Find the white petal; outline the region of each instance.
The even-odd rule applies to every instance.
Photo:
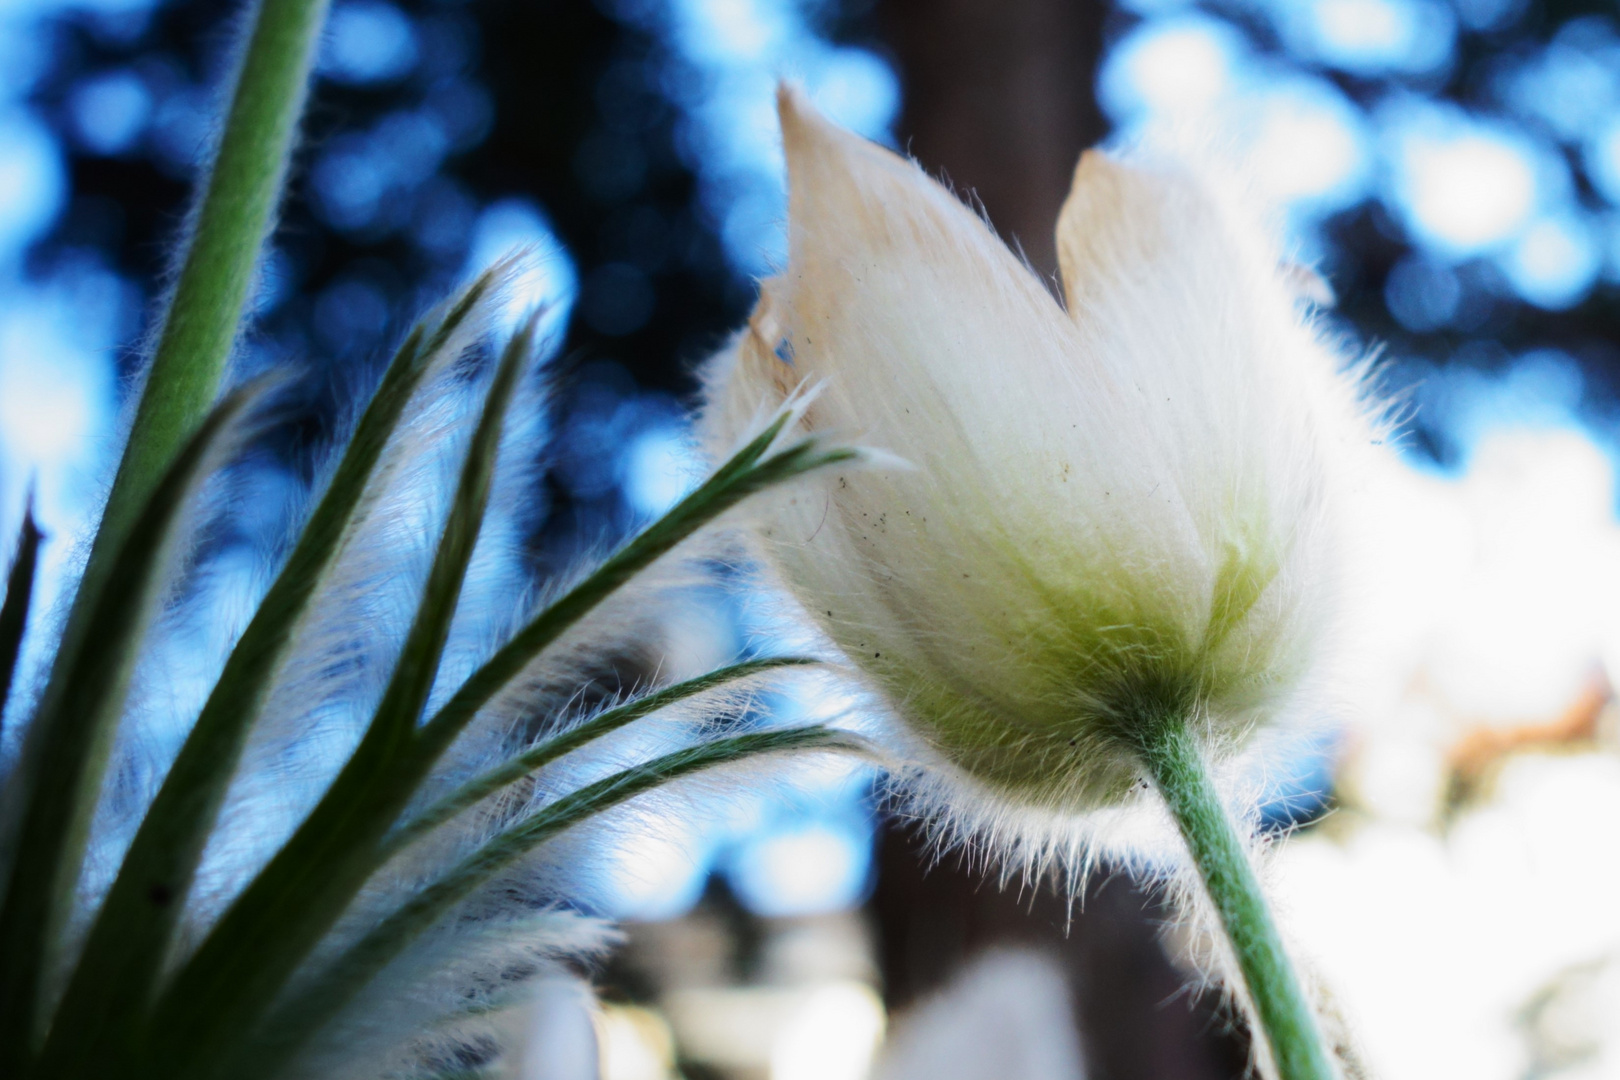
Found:
[[[795,592],[926,742],[989,785],[1015,787],[1031,803],[1072,807],[1116,799],[1135,774],[1094,722],[1149,685],[1191,686],[1239,729],[1276,686],[1291,682],[1317,613],[1305,599],[1325,582],[1311,537],[1320,530],[1324,437],[1318,404],[1344,405],[1329,359],[1302,324],[1264,242],[1226,221],[1224,207],[1188,177],[1086,156],[1058,236],[1071,307],[1068,314],[976,215],[911,163],[826,123],[789,89],[779,96],[790,188],[790,265],[765,286],[750,327],[711,371],[709,430],[735,439],[749,418],[807,380],[821,387],[803,422],[898,454],[917,468],[832,475],[787,494],[766,528],[773,560]]]

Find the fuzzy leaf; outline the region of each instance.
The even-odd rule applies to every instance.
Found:
[[[423,754],[435,760],[489,700],[519,674],[541,652],[609,596],[681,542],[754,493],[825,466],[856,458],[858,452],[845,446],[824,447],[812,439],[801,440],[767,457],[767,452],[791,417],[785,411],[760,435],[736,453],[705,482],[606,561],[586,579],[541,612],[469,678],[423,729]]]
[[[1,1072],[17,1076],[39,1037],[42,980],[75,893],[90,822],[135,657],[166,578],[170,548],[189,496],[218,460],[244,412],[261,397],[271,382],[261,380],[227,395],[181,449],[129,531],[106,582],[95,599],[90,624],[94,629],[73,648],[59,650],[45,697],[26,737],[23,760],[13,774],[12,786],[27,782],[11,860],[12,871],[0,917],[0,1046],[4,1047]]]
[[[491,289],[495,270],[480,277],[459,296],[436,327],[415,327],[396,354],[362,416],[330,482],[286,562],[231,653],[216,684],[139,829],[94,924],[56,1016],[42,1059],[42,1071],[52,1076],[101,1075],[124,1053],[149,999],[199,861],[250,730],[262,711],[278,664],[356,518],[380,459],[407,405],[426,375],[446,359],[440,355]],[[102,1033],[96,1040],[79,1037],[87,1029]]]
[[[228,909],[164,995],[140,1052],[164,1071],[203,1068],[251,1027],[370,875],[372,851],[414,789],[415,781],[396,767],[412,746],[418,718],[433,684],[463,582],[483,520],[506,412],[530,354],[536,322],[533,318],[509,342],[493,377],[413,623],[386,690],[361,742],[313,812]]]
[[[575,727],[546,740],[458,787],[419,813],[387,837],[378,856],[379,865],[427,833],[506,786],[536,772],[544,766],[602,736],[678,702],[754,675],[788,667],[812,665],[818,661],[795,657],[775,657],[744,661],[682,682],[602,712]]]
[[[422,890],[383,921],[279,1009],[262,1040],[229,1071],[238,1080],[272,1076],[275,1071],[413,941],[436,924],[473,891],[544,842],[571,827],[653,789],[689,774],[768,753],[813,749],[864,753],[867,744],[856,735],[820,726],[754,732],[708,742],[658,757],[586,786],[558,800],[490,840],[428,888]]]
[[[382,841],[438,759],[478,710],[552,641],[661,555],[753,493],[818,468],[856,457],[855,450],[804,440],[772,453],[772,446],[791,417],[787,413],[731,458],[711,478],[530,623],[462,686],[431,720],[418,728],[403,689],[390,688],[366,737],[311,815],[231,907],[164,993],[144,1038],[143,1059],[157,1069],[207,1075],[210,1061],[229,1051],[232,1040],[253,1027],[289,977],[381,863]],[[409,645],[401,659],[402,679],[420,679],[422,673]],[[431,677],[418,684],[424,700]]]

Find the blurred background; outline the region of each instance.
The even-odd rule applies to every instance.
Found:
[[[697,467],[685,426],[695,367],[748,313],[756,277],[783,258],[783,195],[772,86],[793,77],[835,121],[905,152],[976,199],[1038,274],[1055,271],[1051,227],[1081,148],[1166,127],[1198,127],[1230,150],[1282,212],[1292,258],[1318,269],[1339,300],[1324,317],[1354,350],[1379,352],[1381,385],[1402,402],[1399,435],[1359,523],[1363,586],[1347,617],[1358,647],[1344,691],[1320,705],[1322,734],[1286,748],[1267,774],[1266,826],[1294,830],[1270,866],[1285,917],[1365,1075],[1395,1078],[1620,1077],[1620,765],[1610,677],[1620,658],[1620,544],[1614,476],[1620,407],[1620,16],[1612,4],[1518,0],[996,0],[336,0],[288,202],[264,269],[238,372],[291,362],[305,372],[274,472],[296,487],[414,314],[514,244],[540,252],[514,304],[548,301],[564,378],[542,441],[527,552],[539,577],[650,519],[685,491]],[[533,1022],[556,1052],[528,1067],[546,1080],[973,1078],[1238,1077],[1247,1062],[1246,1034],[1213,998],[1186,989],[1179,944],[1152,896],[1125,879],[1097,880],[1074,905],[1043,884],[1002,888],[878,813],[873,775],[834,769],[735,800],[616,850],[585,907],[627,921],[628,945],[594,977],[604,1004],[592,1015],[566,984],[541,997]],[[12,536],[30,482],[48,535],[47,605],[113,464],[120,416],[216,107],[239,6],[219,0],[5,0],[0,5],[0,530]],[[749,596],[698,591],[667,638],[694,668],[771,635]],[[270,497],[215,546],[262,553],[282,521]],[[769,704],[784,717],[818,705],[785,695]]]

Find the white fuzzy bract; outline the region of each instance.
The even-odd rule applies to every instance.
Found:
[[[1356,380],[1313,327],[1277,251],[1236,201],[1171,157],[1084,155],[1057,227],[1067,311],[974,213],[910,162],[824,122],[789,88],[779,102],[790,185],[790,264],[765,283],[750,325],[709,367],[706,436],[720,450],[806,381],[819,386],[800,423],[892,451],[910,466],[824,473],[779,496],[758,521],[766,560],[887,705],[925,796],[954,793],[956,824],[999,831],[1125,804],[1139,784],[1131,726],[1168,717],[1197,724],[1215,752],[1237,747],[1313,682],[1338,588],[1333,524],[1345,474],[1372,438]]]

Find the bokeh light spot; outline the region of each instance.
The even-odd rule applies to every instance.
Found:
[[[870,865],[870,836],[821,821],[798,822],[751,837],[731,860],[728,877],[738,895],[753,911],[766,916],[790,916],[842,909],[859,902],[867,883]]]
[[[1122,124],[1149,114],[1177,115],[1209,107],[1232,86],[1234,68],[1246,50],[1238,33],[1228,24],[1200,15],[1190,15],[1145,22],[1128,33],[1109,54],[1099,76],[1098,94],[1105,109]]]
[[[326,38],[319,62],[320,73],[333,81],[360,84],[388,81],[406,75],[416,63],[418,49],[415,29],[409,18],[397,7],[382,0],[346,0],[333,7],[328,20]]]
[[[111,155],[126,150],[143,131],[152,109],[151,95],[142,79],[132,71],[125,70],[106,73],[83,83],[74,91],[70,107],[79,138],[86,147],[98,154]]]
[[[1559,310],[1572,306],[1588,293],[1602,268],[1602,254],[1589,227],[1582,221],[1571,216],[1544,217],[1532,224],[1499,262],[1514,290],[1526,300],[1543,308]]]
[[[1459,256],[1487,250],[1513,237],[1526,223],[1536,207],[1538,194],[1537,163],[1526,141],[1509,132],[1468,119],[1456,111],[1431,108],[1392,124],[1395,207],[1418,239],[1442,251]]]
[[[21,247],[31,241],[52,222],[61,204],[64,182],[60,154],[53,139],[39,123],[22,112],[0,113],[0,261],[8,261],[18,256]]]
[[[1452,55],[1456,30],[1456,19],[1448,8],[1435,0],[1314,0],[1304,3],[1277,4],[1287,33],[1301,50],[1326,64],[1354,74],[1371,75],[1389,71],[1419,72],[1431,70],[1445,64]]]

